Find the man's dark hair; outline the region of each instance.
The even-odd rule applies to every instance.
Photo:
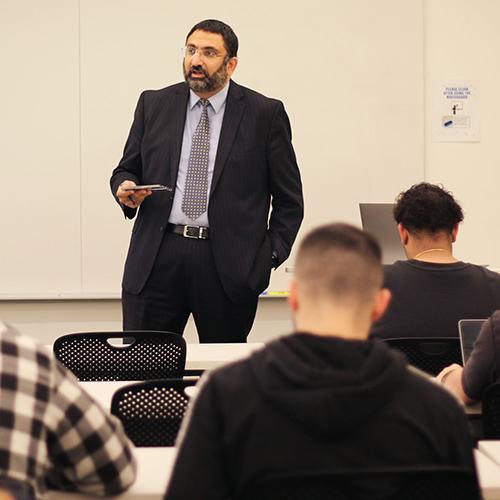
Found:
[[[295,274],[298,280],[304,287],[304,292],[313,298],[328,295],[339,301],[350,301],[365,302],[373,297],[374,293],[382,287],[381,249],[374,237],[358,228],[347,224],[335,223],[318,227],[307,234],[300,244],[296,260]]]
[[[223,38],[225,47],[228,53],[228,58],[237,57],[238,47],[238,38],[230,26],[218,20],[208,19],[200,22],[193,26],[186,37],[186,42],[194,31],[199,30],[217,34],[220,34]]]
[[[463,220],[463,210],[453,197],[452,193],[445,190],[443,186],[423,182],[414,185],[406,191],[399,194],[396,200],[393,213],[397,224],[401,223],[405,229],[412,233],[423,231],[429,233],[434,234],[441,231],[446,231],[451,232],[455,226]]]

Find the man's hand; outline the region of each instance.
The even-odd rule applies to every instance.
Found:
[[[146,197],[152,194],[152,190],[146,190],[146,189],[135,191],[130,189],[137,185],[134,181],[126,180],[121,183],[118,188],[116,195],[122,205],[124,205],[130,208],[138,208],[143,201]]]
[[[436,375],[436,377],[437,381],[443,384],[444,383],[443,379],[446,380],[447,376],[452,372],[458,369],[462,370],[461,366],[455,363],[454,363],[442,369],[440,373]]]
[[[465,393],[463,389],[462,382],[462,377],[463,367],[455,363],[444,368],[435,378],[448,390],[453,394],[461,401],[466,404],[469,404],[473,402]]]

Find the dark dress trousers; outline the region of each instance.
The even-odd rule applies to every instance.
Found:
[[[268,285],[272,266],[281,264],[288,256],[303,217],[303,202],[300,175],[291,141],[291,130],[289,120],[282,103],[239,85],[231,81],[218,146],[208,204],[208,215],[210,230],[209,248],[216,272],[224,293],[234,303],[256,303],[256,298]],[[140,295],[148,281],[160,251],[168,253],[171,239],[183,237],[170,234],[165,238],[169,216],[175,191],[189,92],[188,84],[180,83],[160,90],[146,91],[141,94],[123,156],[111,177],[111,188],[114,195],[122,181],[131,180],[139,184],[164,184],[172,191],[154,193],[145,199],[138,210],[121,206],[127,218],[137,217],[133,229],[122,284],[124,295]],[[164,285],[180,287],[189,285],[176,282]],[[272,258],[273,251],[276,256],[274,264]],[[212,297],[204,297],[205,303]]]

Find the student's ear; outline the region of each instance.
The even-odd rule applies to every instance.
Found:
[[[371,316],[371,321],[374,322],[381,318],[387,309],[390,303],[391,299],[391,293],[389,289],[383,288],[378,291],[375,300]]]
[[[451,235],[451,240],[453,244],[456,240],[459,228],[459,225],[457,224],[455,224],[452,230]]]
[[[409,233],[404,227],[401,223],[398,223],[397,227],[400,238],[401,243],[405,246],[407,245],[409,237]]]
[[[289,285],[288,305],[292,312],[296,312],[297,311],[299,307],[298,290],[298,285],[296,281],[292,279]]]

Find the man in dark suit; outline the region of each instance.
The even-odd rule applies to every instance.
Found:
[[[253,324],[258,296],[268,285],[271,271],[287,258],[303,217],[303,206],[301,180],[291,140],[290,124],[282,103],[234,83],[230,79],[237,65],[238,39],[230,27],[220,21],[206,20],[195,25],[187,35],[183,68],[186,82],[155,91],[146,91],[141,94],[123,157],[111,176],[111,188],[126,217],[133,218],[138,213],[133,230],[123,278],[123,329],[169,330],[182,334],[189,315],[193,314],[201,342],[244,342]],[[132,190],[136,185],[157,184],[165,185],[167,190],[157,192],[147,189]]]

